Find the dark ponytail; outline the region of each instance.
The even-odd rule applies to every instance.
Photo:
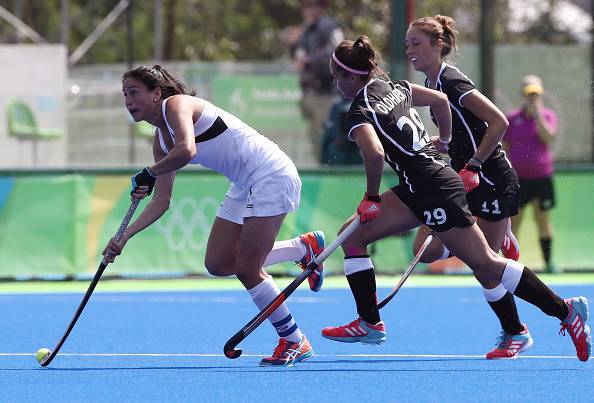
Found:
[[[173,95],[182,94],[196,96],[196,91],[191,89],[169,72],[167,69],[160,65],[144,65],[128,71],[123,75],[122,80],[128,78],[132,78],[141,82],[150,90],[152,90],[158,87],[161,88],[162,98],[165,99]]]
[[[374,50],[368,37],[364,35],[360,35],[355,41],[347,40],[341,42],[336,48],[334,53],[337,59],[342,63],[348,67],[355,70],[368,72],[365,78],[368,80],[376,76],[387,78],[387,74],[379,67],[379,58]],[[337,69],[346,70],[337,64]]]

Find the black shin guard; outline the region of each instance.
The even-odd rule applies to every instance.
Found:
[[[495,313],[499,320],[502,328],[507,334],[520,334],[524,329],[523,325],[520,321],[517,310],[514,298],[511,293],[507,292],[500,300],[492,302],[488,302],[492,309]]]
[[[361,271],[346,276],[355,300],[356,301],[357,311],[361,318],[366,322],[372,324],[376,324],[380,321],[379,310],[377,306],[376,285],[374,272],[373,268]]]
[[[524,267],[522,275],[514,293],[518,297],[541,309],[546,314],[558,318],[561,322],[567,317],[569,310],[563,299],[558,296],[528,268]]]

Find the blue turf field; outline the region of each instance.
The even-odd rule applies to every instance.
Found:
[[[261,356],[270,354],[277,341],[269,323],[264,323],[241,344],[245,354],[237,360],[226,359],[222,353],[223,343],[257,313],[245,291],[120,293],[95,293],[63,348],[49,368],[40,368],[32,354],[40,347],[53,348],[65,329],[81,299],[81,293],[59,294],[0,295],[0,309],[3,314],[0,356],[0,402],[112,402],[116,401],[165,402],[214,401],[233,402],[301,402],[305,401],[410,402],[510,402],[594,401],[594,364],[578,362],[570,338],[558,335],[558,323],[522,301],[517,304],[524,323],[528,324],[535,341],[534,347],[517,360],[490,362],[481,357],[492,347],[500,327],[477,287],[425,288],[405,287],[382,312],[388,331],[388,341],[380,346],[348,345],[323,339],[319,334],[324,325],[343,324],[355,318],[354,305],[349,290],[335,289],[312,293],[302,287],[288,300],[292,313],[316,349],[316,356],[293,367],[276,369],[257,367]],[[585,295],[594,302],[594,285],[553,287],[563,296]],[[389,291],[383,288],[378,294],[380,298]]]

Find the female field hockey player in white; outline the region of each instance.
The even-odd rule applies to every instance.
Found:
[[[558,318],[562,323],[562,330],[570,333],[580,360],[587,361],[590,355],[591,345],[590,331],[586,324],[588,313],[587,299],[583,297],[573,298],[564,301],[551,290],[531,271],[521,263],[501,257],[491,249],[469,211],[463,182],[457,173],[446,163],[437,149],[451,140],[451,115],[447,97],[443,93],[404,81],[390,81],[379,67],[372,47],[367,37],[361,36],[355,41],[343,41],[335,50],[330,61],[330,68],[338,89],[346,98],[353,99],[346,121],[347,137],[356,142],[363,155],[366,179],[366,192],[354,215],[348,219],[346,225],[356,218],[363,223],[342,245],[345,255],[344,269],[356,303],[359,318],[344,326],[323,328],[322,336],[336,341],[378,344],[385,341],[385,326],[380,317],[376,296],[376,287],[373,266],[368,254],[367,245],[380,239],[407,231],[424,224],[431,228],[448,249],[468,265],[481,285],[488,301],[498,301],[509,292],[536,306],[548,315]],[[414,106],[430,106],[438,123],[439,137],[429,138]],[[379,191],[385,160],[399,176],[399,184],[380,195]],[[516,313],[505,309],[505,304],[495,309],[496,314],[504,319]],[[522,343],[519,348],[527,348],[530,344]]]
[[[477,223],[491,248],[497,253],[501,249],[505,257],[519,260],[519,246],[511,230],[510,218],[518,213],[519,203],[519,181],[516,173],[501,147],[501,141],[508,124],[504,114],[487,98],[476,89],[473,82],[457,68],[445,62],[445,58],[456,48],[456,32],[454,28],[454,20],[446,16],[418,18],[410,24],[405,40],[406,54],[415,69],[426,76],[425,87],[435,89],[447,95],[452,115],[452,138],[447,148],[452,168],[458,172],[464,183],[467,193],[466,198],[471,212],[477,219]],[[514,347],[520,342],[532,343],[527,326],[522,324],[517,313],[502,321],[502,338],[491,352],[487,353],[487,358],[509,358],[519,351]],[[450,256],[450,252],[439,239],[435,239],[420,259],[427,263]],[[496,305],[505,305],[512,311],[517,312],[512,294],[508,292],[501,300],[493,301],[487,297],[494,310],[498,309]],[[415,253],[419,248],[431,230],[424,225],[419,228],[414,244]]]
[[[291,159],[272,142],[231,114],[198,97],[163,67],[146,65],[130,70],[123,75],[122,87],[126,107],[135,122],[144,120],[156,127],[153,145],[155,163],[132,176],[132,196],[142,198],[151,194],[154,186],[154,195],[137,219],[127,228],[119,243],[112,238],[103,252],[110,262],[120,253],[130,238],[159,219],[169,207],[176,171],[188,164],[200,164],[226,176],[232,184],[216,216],[208,241],[205,259],[206,270],[214,276],[236,275],[248,291],[260,311],[281,292],[272,279],[262,268],[283,261],[295,261],[304,269],[315,256],[324,250],[324,235],[319,231],[311,232],[291,240],[274,242],[286,214],[297,209],[300,199],[301,181],[296,168]],[[314,353],[312,347],[283,303],[269,318],[281,339],[272,356],[261,360],[261,366],[287,366],[308,358]],[[311,290],[318,291],[323,281],[321,268],[309,278]]]

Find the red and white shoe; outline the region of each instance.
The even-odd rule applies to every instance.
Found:
[[[580,361],[588,361],[591,354],[591,350],[592,340],[589,326],[587,324],[589,313],[588,300],[584,297],[577,297],[573,298],[567,299],[565,301],[569,309],[569,313],[566,319],[561,324],[560,334],[565,335],[566,329],[569,333],[576,349],[577,356]]]
[[[513,335],[502,331],[497,340],[497,346],[486,354],[486,359],[516,359],[519,353],[528,349],[533,345],[533,340],[526,325],[523,325],[524,329],[521,333]]]
[[[358,318],[347,325],[335,327],[325,327],[322,331],[322,336],[328,339],[341,342],[352,343],[359,342],[365,344],[380,344],[384,342],[386,338],[386,334],[384,322],[382,321],[375,325],[370,324],[359,318]]]
[[[272,355],[261,360],[260,366],[291,366],[312,356],[314,351],[304,334],[299,343],[294,343],[282,338],[280,340]]]
[[[519,243],[514,235],[511,228],[511,220],[509,220],[504,239],[501,248],[502,253],[505,258],[511,259],[515,261],[519,261],[520,251]]]
[[[306,270],[308,265],[312,262],[314,258],[324,251],[325,245],[325,239],[323,231],[314,231],[301,235],[300,239],[306,248],[306,252],[304,256],[301,260],[295,263],[303,269],[301,270]],[[312,291],[317,292],[321,289],[323,282],[323,274],[324,264],[322,263],[313,271],[308,278],[309,286]]]

